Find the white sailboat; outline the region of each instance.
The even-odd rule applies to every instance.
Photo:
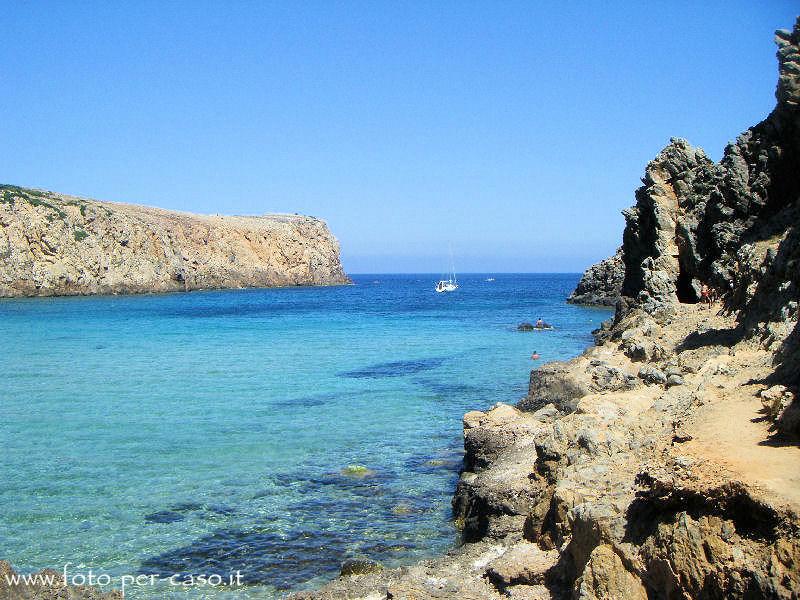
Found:
[[[445,280],[440,280],[436,286],[435,291],[439,293],[455,291],[459,287],[456,280],[453,278]]]
[[[436,285],[435,290],[438,293],[452,292],[459,288],[455,273],[452,254],[452,249],[450,249],[451,268],[448,279],[440,279]]]

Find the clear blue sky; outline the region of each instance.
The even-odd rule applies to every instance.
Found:
[[[621,209],[630,205],[645,164],[674,136],[685,137],[718,159],[725,144],[771,111],[777,74],[773,29],[791,27],[800,8],[793,2],[409,2],[6,2],[0,4],[3,38],[0,50],[0,181],[79,195],[207,213],[299,212],[325,218],[341,242],[346,269],[352,272],[442,271],[447,262],[447,245],[452,242],[458,271],[578,271],[612,252],[622,237]]]

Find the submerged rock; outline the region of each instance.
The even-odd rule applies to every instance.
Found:
[[[144,519],[149,523],[171,523],[184,520],[185,516],[175,511],[169,510],[165,510],[146,515]]]
[[[346,477],[361,479],[375,476],[377,472],[363,465],[357,464],[353,464],[345,467],[339,472]]]
[[[405,503],[401,503],[396,505],[392,509],[392,513],[398,516],[405,516],[413,513],[415,511],[411,505]]]
[[[378,562],[367,559],[347,559],[342,565],[340,571],[340,576],[344,577],[377,573],[381,572],[383,570],[383,566]]]

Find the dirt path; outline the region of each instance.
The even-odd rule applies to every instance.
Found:
[[[769,496],[773,502],[781,499],[793,509],[800,511],[800,447],[788,445],[777,445],[770,441],[771,436],[767,424],[762,420],[760,400],[753,394],[759,386],[741,386],[735,391],[718,393],[719,398],[700,411],[689,430],[694,439],[682,448],[686,453],[715,462],[730,472],[732,477],[757,487]]]
[[[758,393],[767,386],[753,381],[760,381],[771,372],[771,354],[753,344],[743,341],[734,346],[729,354],[710,358],[692,383],[705,404],[697,410],[686,430],[695,438],[682,446],[681,451],[715,463],[727,471],[730,477],[751,485],[760,490],[772,501],[800,511],[800,447],[775,441],[762,412],[762,406]],[[718,315],[714,311],[692,310],[687,306],[682,325],[690,330],[702,326],[723,329],[733,328],[734,318]]]

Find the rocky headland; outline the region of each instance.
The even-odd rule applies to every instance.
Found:
[[[625,272],[625,267],[622,248],[621,246],[614,255],[592,266],[584,272],[576,288],[566,301],[574,304],[603,306],[615,306],[621,295]]]
[[[227,216],[192,214],[141,206],[91,200],[2,184],[0,188],[0,297],[146,293],[204,289],[339,284],[348,282],[340,261],[339,244],[322,220],[299,215]]]
[[[351,569],[323,589],[294,595],[295,599],[601,599],[800,598],[800,407],[796,398],[800,374],[798,303],[800,291],[800,18],[792,31],[777,31],[779,71],[776,108],[767,118],[738,137],[718,164],[683,140],[674,139],[647,167],[634,207],[628,210],[620,257],[623,269],[606,264],[589,271],[603,285],[583,284],[575,298],[609,298],[619,282],[615,317],[595,332],[596,344],[571,361],[548,364],[532,372],[528,394],[516,407],[503,404],[464,415],[464,467],[453,500],[454,515],[463,543],[446,555],[398,569]],[[703,283],[717,290],[720,299],[711,306],[698,302]]]

